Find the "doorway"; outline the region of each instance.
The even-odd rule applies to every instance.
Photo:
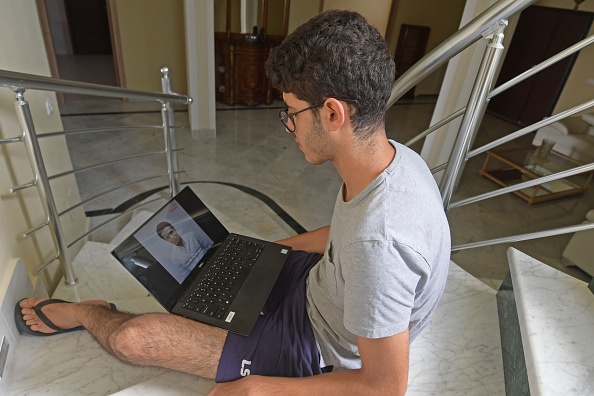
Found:
[[[430,32],[430,27],[413,25],[402,24],[394,57],[396,68],[396,76],[397,78],[403,74],[419,60],[424,56]],[[403,99],[414,99],[414,93],[415,87],[413,87],[400,98]]]
[[[590,28],[594,14],[585,12],[537,6],[530,6],[521,13],[515,33],[502,67],[496,86],[500,85],[586,37]],[[491,99],[488,109],[492,114],[521,126],[527,126],[551,115],[575,61],[577,54],[573,54]]]
[[[118,61],[119,43],[115,40],[117,29],[115,7],[110,0],[37,0],[37,6],[49,60],[52,77],[68,80],[123,87],[123,69]],[[61,104],[93,100],[119,100],[111,98],[92,97],[75,94],[62,94],[57,96]]]

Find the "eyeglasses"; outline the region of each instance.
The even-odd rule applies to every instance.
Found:
[[[295,126],[294,117],[298,114],[315,108],[320,107],[325,103],[326,99],[320,103],[313,105],[293,113],[288,113],[287,109],[279,110],[279,118],[286,130],[290,133],[294,133],[296,128]],[[353,99],[337,99],[349,103],[358,104],[358,101]]]

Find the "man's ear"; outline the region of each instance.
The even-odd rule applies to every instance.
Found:
[[[323,106],[325,113],[325,117],[328,127],[331,131],[335,131],[339,129],[347,122],[348,114],[347,110],[345,107],[344,103],[334,98],[328,98],[325,102]]]

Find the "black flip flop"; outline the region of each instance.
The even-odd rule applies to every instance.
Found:
[[[76,331],[84,330],[84,326],[79,326],[69,329],[62,329],[56,326],[41,310],[46,305],[57,303],[71,303],[71,302],[58,299],[49,299],[41,302],[33,308],[38,317],[49,327],[57,332],[52,333],[44,333],[32,330],[26,323],[23,317],[21,310],[20,302],[24,300],[23,299],[16,303],[14,312],[15,324],[20,335],[27,334],[33,336],[49,336],[71,332]],[[116,309],[115,305],[110,303],[111,311]]]

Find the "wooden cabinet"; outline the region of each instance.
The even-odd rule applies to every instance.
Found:
[[[219,27],[215,26],[215,67],[216,101],[232,106],[236,104],[251,106],[262,104],[271,104],[274,99],[282,98],[281,94],[271,86],[265,71],[265,63],[272,50],[282,42],[287,33],[290,0],[253,0],[240,2],[236,0],[217,0],[215,4],[215,14],[224,20]],[[247,18],[251,14],[255,19]]]
[[[231,43],[224,39],[217,38],[215,32],[215,81],[216,101],[227,104],[233,104],[234,100],[232,94],[233,90],[232,89],[233,64],[232,59],[233,56]]]
[[[249,42],[245,40],[244,36],[227,38],[222,34],[215,33],[216,100],[227,105],[233,105],[238,104],[250,106],[261,104],[271,104],[274,99],[278,97],[278,93],[272,87],[265,73],[265,63],[272,49],[279,44],[279,40],[270,39],[260,42]]]
[[[236,103],[250,106],[262,103],[270,104],[270,99],[268,93],[269,86],[267,78],[265,74],[265,63],[269,53],[269,46],[265,43],[238,43],[234,45],[234,65],[233,88]]]

